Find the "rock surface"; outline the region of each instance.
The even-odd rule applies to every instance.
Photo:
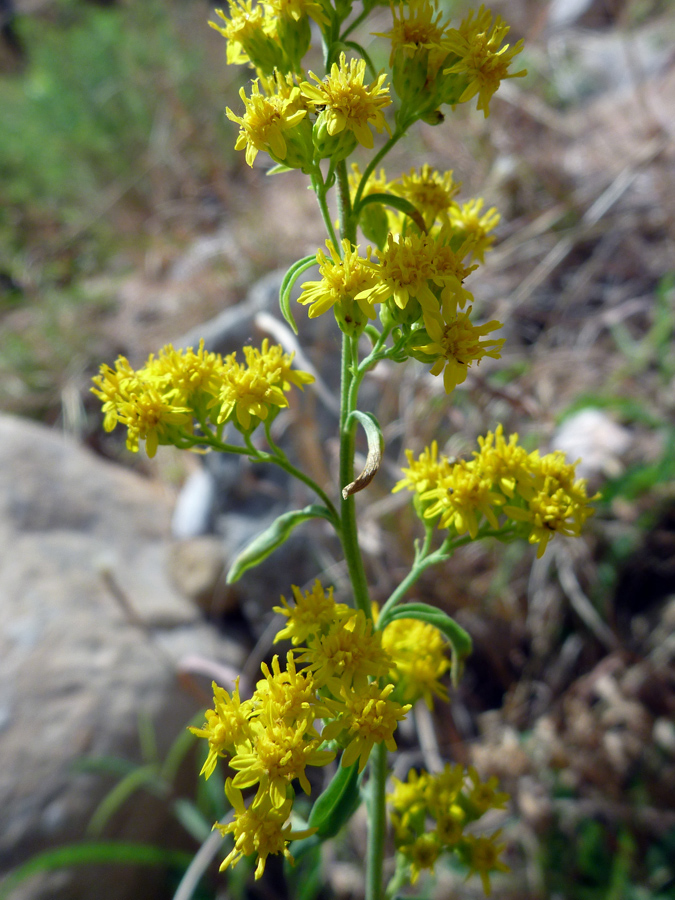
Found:
[[[0,875],[42,849],[82,837],[97,802],[112,785],[109,779],[73,773],[73,764],[84,756],[111,754],[137,758],[137,718],[142,712],[156,724],[160,746],[169,744],[196,711],[199,704],[180,690],[176,679],[181,657],[197,654],[237,667],[243,663],[243,646],[221,638],[202,619],[197,608],[177,591],[169,576],[171,498],[159,486],[99,458],[51,429],[4,415],[0,419],[0,760]],[[155,896],[146,873],[115,871],[114,878],[97,878],[85,867],[64,882],[63,877],[33,880],[15,896],[23,898],[66,897],[72,900]],[[167,812],[142,799],[127,805],[128,813],[115,819],[115,837],[160,842]]]

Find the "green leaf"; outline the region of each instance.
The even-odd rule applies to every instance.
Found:
[[[316,255],[312,255],[297,261],[289,268],[285,275],[280,288],[280,309],[285,319],[296,335],[298,334],[298,329],[294,319],[290,305],[290,298],[292,289],[298,277],[306,270],[317,264]]]
[[[88,825],[87,832],[92,835],[99,835],[111,817],[126,801],[133,794],[141,788],[145,788],[157,796],[161,797],[166,796],[169,787],[159,777],[157,764],[152,763],[135,769],[115,785],[112,789],[103,799],[95,811]]]
[[[422,232],[426,233],[427,229],[422,216],[414,205],[406,199],[387,192],[374,192],[362,197],[354,214],[359,215],[364,206],[373,203],[378,203],[389,206],[402,212],[413,220],[413,221]]]
[[[291,533],[297,526],[311,518],[324,518],[332,522],[330,514],[325,507],[317,504],[313,504],[300,510],[295,510],[281,515],[264,531],[246,546],[233,562],[228,572],[226,580],[228,584],[234,583],[249,569],[258,565],[287,540]]]
[[[452,655],[452,679],[455,687],[459,679],[462,661],[472,653],[473,645],[471,637],[457,622],[444,612],[433,606],[423,603],[410,603],[395,607],[378,621],[378,630],[382,630],[391,622],[398,619],[415,619],[433,625],[445,636],[451,645]]]
[[[212,832],[212,822],[209,822],[192,802],[185,798],[178,798],[172,805],[172,811],[177,820],[181,825],[197,842],[201,844],[209,837]]]
[[[303,856],[321,843],[335,836],[351,817],[361,803],[359,785],[358,762],[349,767],[340,767],[328,786],[314,803],[308,821],[308,827],[317,828],[317,833],[292,844],[291,853],[297,859]]]
[[[283,164],[278,164],[274,166],[267,170],[266,175],[270,176],[271,175],[281,174],[286,172],[293,171],[292,168],[287,166]]]
[[[0,900],[8,900],[17,886],[31,877],[42,872],[75,866],[117,863],[125,865],[152,865],[171,866],[181,869],[187,868],[193,858],[191,854],[139,843],[106,841],[89,841],[49,850],[33,857],[22,865],[10,871],[0,885]]]

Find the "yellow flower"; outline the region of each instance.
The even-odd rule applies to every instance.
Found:
[[[242,792],[228,779],[225,785],[225,792],[234,810],[234,819],[230,824],[213,826],[223,835],[232,834],[234,838],[234,847],[220,866],[220,872],[231,866],[235,866],[242,857],[256,854],[258,858],[255,874],[256,881],[262,876],[268,855],[282,854],[293,864],[294,860],[288,849],[288,844],[293,840],[301,839],[313,833],[316,829],[308,829],[298,832],[293,832],[291,823],[287,821],[291,813],[292,799],[288,800],[278,808],[273,808],[269,802],[245,808]]]
[[[494,871],[509,872],[509,867],[498,858],[506,845],[496,843],[501,831],[497,831],[494,835],[477,837],[472,835],[465,836],[463,843],[463,856],[470,869],[469,876],[474,873],[480,876],[484,892],[488,897],[491,893],[491,887],[489,873]]]
[[[450,67],[444,70],[444,74],[458,74],[468,78],[468,85],[459,98],[458,102],[465,102],[478,95],[477,109],[483,111],[486,118],[489,114],[489,102],[503,79],[525,76],[526,69],[510,75],[508,69],[514,57],[522,50],[523,43],[522,39],[510,50],[508,44],[499,49],[510,29],[498,16],[492,24],[492,13],[482,5],[474,18],[473,10],[460,25],[459,29],[450,29],[445,36],[444,47],[458,58]]]
[[[426,331],[431,339],[430,343],[416,346],[416,350],[425,357],[436,358],[431,369],[433,375],[444,373],[443,378],[445,391],[450,394],[457,386],[465,381],[468,374],[468,367],[475,362],[479,364],[484,357],[499,358],[504,339],[487,339],[487,335],[502,327],[502,323],[492,320],[480,326],[473,325],[469,318],[472,309],[470,306],[467,312],[460,312],[448,321],[443,322],[439,317],[425,316]]]
[[[468,773],[472,786],[467,795],[467,799],[480,816],[489,809],[505,809],[509,798],[508,794],[498,791],[497,788],[499,783],[496,776],[492,776],[486,782],[482,782],[478,773],[474,767],[469,767]]]
[[[308,665],[319,688],[326,686],[337,698],[344,688],[366,689],[369,677],[377,678],[387,674],[391,666],[391,657],[382,647],[382,637],[380,632],[373,632],[373,622],[361,611],[353,611],[349,618],[336,621],[326,635],[318,634],[312,635],[298,660]]]
[[[287,668],[281,671],[278,654],[274,656],[272,662],[272,671],[263,661],[261,668],[264,678],[258,681],[253,699],[256,704],[255,717],[264,723],[279,720],[288,725],[293,725],[300,722],[311,725],[317,717],[315,710],[316,689],[310,673],[296,671],[292,650],[287,653]]]
[[[304,109],[292,109],[292,100],[284,98],[278,95],[266,96],[260,93],[258,78],[253,82],[251,97],[246,97],[244,87],[239,92],[245,106],[244,117],[237,116],[228,107],[226,111],[227,117],[232,121],[240,125],[240,131],[234,149],[246,149],[246,161],[251,167],[259,150],[267,151],[277,162],[283,162],[287,155],[287,145],[284,133],[294,128],[307,115]]]
[[[310,318],[317,317],[335,305],[339,307],[343,317],[356,325],[365,324],[364,318],[375,319],[373,304],[363,297],[356,299],[375,284],[376,278],[372,270],[366,267],[365,262],[358,254],[359,247],[353,247],[347,239],[343,239],[342,246],[344,255],[342,259],[330,239],[325,242],[330,255],[329,259],[321,250],[317,251],[317,260],[323,280],[304,282],[298,302],[304,305],[310,304],[308,314]],[[370,260],[370,247],[366,258]],[[355,300],[357,305],[354,309]]]
[[[444,701],[448,700],[447,688],[439,681],[450,667],[446,654],[447,644],[439,630],[430,624],[412,619],[396,619],[384,628],[382,641],[384,649],[390,653],[394,663],[389,677],[400,690],[400,698],[414,705],[419,699],[423,699],[429,708],[433,708],[433,696],[437,697]]]
[[[295,603],[293,607],[281,596],[281,606],[275,607],[273,611],[287,617],[287,624],[276,635],[274,641],[290,639],[295,646],[307,640],[310,635],[325,633],[335,621],[346,618],[352,614],[353,610],[345,604],[336,604],[333,598],[333,587],[329,587],[327,593],[317,578],[311,590],[303,592],[296,586],[291,586]]]
[[[500,216],[495,207],[491,208],[481,216],[480,214],[484,201],[479,198],[467,202],[460,207],[458,204],[451,204],[448,209],[449,220],[453,231],[463,239],[470,239],[472,253],[482,264],[484,261],[484,254],[491,248],[495,238],[488,233],[499,224]]]
[[[218,424],[232,419],[238,427],[248,432],[258,424],[258,420],[266,420],[270,414],[275,415],[279,409],[289,405],[285,393],[292,384],[300,387],[315,380],[311,374],[290,368],[294,355],[284,354],[280,345],[270,346],[266,338],[259,350],[249,346],[243,348],[246,364],[236,362],[236,353],[226,357],[222,383],[218,398],[211,403],[219,407]]]
[[[403,719],[411,707],[410,704],[402,705],[389,698],[394,689],[394,685],[390,684],[381,689],[377,683],[368,683],[348,692],[343,687],[341,700],[331,702],[336,718],[325,726],[322,736],[327,740],[333,740],[340,736],[345,748],[342,759],[342,767],[349,767],[359,760],[358,771],[363,772],[373,746],[383,742],[391,752],[395,751],[397,746],[393,736],[399,721]]]
[[[415,769],[410,769],[405,783],[396,777],[392,777],[393,791],[387,795],[387,799],[393,808],[403,813],[411,815],[426,808],[427,802],[427,786],[431,783],[429,774],[423,770],[420,774]]]
[[[239,693],[239,678],[237,678],[231,697],[227,691],[213,682],[214,708],[206,711],[206,724],[201,728],[189,728],[195,736],[208,739],[209,751],[205,762],[200,773],[208,779],[215,769],[218,757],[232,754],[237,744],[250,737],[249,718],[253,710],[253,702],[250,700],[242,702]]]
[[[92,378],[94,385],[91,390],[103,403],[102,409],[104,413],[104,429],[108,432],[114,430],[120,418],[120,406],[142,390],[142,388],[136,373],[125,357],[120,356],[116,361],[114,370],[105,363],[100,366],[100,374]]]
[[[433,874],[436,861],[443,848],[435,832],[428,832],[417,837],[415,841],[408,845],[400,846],[399,851],[409,860],[411,867],[411,884],[415,884],[422,870],[428,870]]]
[[[227,64],[243,64],[250,63],[267,74],[283,64],[283,51],[274,38],[274,22],[265,16],[263,7],[259,4],[253,7],[252,0],[229,0],[230,20],[220,8],[215,10],[218,17],[224,22],[224,27],[212,21],[208,24],[227,39]]]
[[[308,765],[323,766],[335,759],[335,752],[319,750],[322,740],[310,725],[304,720],[288,725],[283,720],[265,721],[255,718],[250,722],[252,735],[251,739],[241,742],[229,762],[230,767],[238,772],[232,782],[235,787],[244,788],[259,784],[253,807],[269,800],[274,809],[282,808],[288,797],[288,788],[293,780],[298,779],[304,792],[309,795],[311,788],[304,769]]]
[[[301,83],[300,88],[304,96],[316,107],[325,108],[327,131],[330,136],[335,136],[345,130],[353,132],[358,142],[370,150],[374,145],[373,135],[368,126],[372,125],[379,133],[385,128],[389,133],[389,128],[381,110],[392,102],[387,88],[383,86],[387,75],[381,75],[369,86],[363,85],[366,66],[365,60],[352,60],[347,64],[345,54],[341,52],[339,64],[333,63],[330,74],[324,82],[310,71],[310,76],[318,83],[314,85],[306,81]]]
[[[391,492],[397,492],[405,488],[423,493],[439,485],[441,478],[448,473],[449,465],[447,457],[438,457],[438,447],[437,442],[433,441],[430,447],[425,448],[416,461],[412,450],[404,450],[410,467],[402,469],[405,477],[398,482]]]
[[[410,299],[415,298],[423,309],[436,313],[439,309],[439,302],[432,289],[430,282],[434,275],[434,253],[437,244],[431,236],[412,234],[406,237],[389,235],[386,246],[379,255],[379,262],[369,263],[377,278],[375,285],[365,290],[357,299],[367,300],[370,304],[381,303],[391,298],[399,309],[405,309]]]
[[[161,349],[156,358],[152,353],[145,366],[139,373],[160,386],[164,394],[169,394],[175,403],[196,410],[205,410],[208,405],[218,394],[220,382],[224,376],[225,365],[221,355],[205,351],[203,339],[197,351],[190,347],[184,350],[175,350],[172,345],[167,345]]]
[[[391,183],[391,190],[411,202],[421,214],[428,229],[440,218],[445,217],[453,207],[453,199],[461,187],[461,183],[454,182],[452,170],[440,173],[428,164],[424,164],[419,171],[412,168],[409,174],[402,174],[400,179]]]
[[[428,0],[411,0],[406,4],[392,5],[393,27],[389,32],[375,34],[389,39],[392,46],[389,65],[393,68],[399,56],[411,58],[424,52],[424,61],[426,63],[425,80],[431,80],[449,52],[441,45],[448,23],[442,23],[443,14]]]
[[[327,25],[329,21],[322,8],[321,4],[315,0],[265,0],[265,4],[270,15],[274,17],[282,17],[291,18],[297,22],[303,18],[309,16],[319,25]]]
[[[441,480],[440,486],[422,495],[422,499],[435,500],[425,511],[425,517],[434,518],[440,515],[439,528],[454,528],[458,535],[468,532],[471,538],[475,539],[478,532],[480,516],[485,516],[492,528],[496,530],[500,527],[493,508],[504,502],[504,498],[493,489],[491,480],[482,475],[475,463],[459,460]]]

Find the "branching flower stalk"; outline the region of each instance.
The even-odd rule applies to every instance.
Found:
[[[335,601],[332,587],[316,582],[310,590],[292,589],[274,610],[285,620],[275,639],[292,642],[284,665],[276,654],[248,698],[214,684],[214,702],[195,734],[209,743],[202,774],[208,779],[223,759],[234,773],[224,787],[234,816],[216,827],[233,842],[221,869],[251,856],[259,879],[270,854],[283,854],[290,863],[336,835],[365,798],[369,823],[366,900],[383,900],[434,867],[442,855],[453,854],[490,894],[490,874],[507,871],[498,834],[475,834],[472,826],[491,809],[504,809],[507,799],[492,778],[483,783],[475,770],[448,763],[440,773],[410,771],[405,781],[389,780],[388,755],[396,750],[396,727],[416,702],[448,701],[447,674],[456,685],[472,645],[469,635],[442,610],[406,598],[423,572],[448,560],[463,545],[487,538],[528,540],[541,556],[555,535],[578,536],[592,511],[585,484],[561,453],[530,453],[498,425],[481,438],[470,459],[450,460],[434,442],[416,457],[410,450],[396,491],[409,491],[424,531],[410,571],[379,610],[372,604],[358,535],[355,496],[375,478],[383,452],[382,430],[375,416],[359,409],[359,390],[365,376],[384,360],[402,364],[411,357],[428,366],[450,395],[484,357],[501,358],[500,321],[477,322],[467,279],[490,251],[499,214],[479,197],[458,203],[461,187],[450,170],[440,173],[427,164],[391,179],[379,165],[416,122],[437,125],[456,105],[473,101],[485,116],[502,79],[524,75],[511,69],[522,43],[506,44],[509,26],[482,6],[454,27],[431,0],[416,0],[392,6],[392,29],[377,36],[389,44],[389,70],[376,73],[365,49],[352,38],[374,8],[371,1],[353,11],[351,0],[233,0],[211,25],[226,38],[226,62],[255,70],[250,86],[239,91],[244,110],[225,112],[240,129],[235,144],[252,166],[261,152],[270,156],[275,174],[297,169],[309,177],[327,231],[326,248],[290,267],[279,292],[281,312],[297,333],[290,295],[300,276],[317,263],[319,279],[302,281],[298,302],[311,318],[332,312],[342,335],[339,484],[319,485],[292,462],[272,438],[271,425],[292,392],[313,382],[313,376],[294,367],[292,355],[266,341],[225,357],[200,347],[179,351],[168,345],[135,370],[125,357],[102,367],[92,389],[102,401],[106,431],[125,425],[129,450],[137,452],[141,441],[152,458],[160,445],[237,454],[279,467],[309,487],[315,502],[282,515],[238,555],[227,576],[230,583],[281,547],[293,530],[318,517],[330,523],[342,547],[351,584],[349,603]],[[296,792],[312,793],[307,768],[325,766],[340,757],[338,771],[313,805],[304,827],[294,828]],[[324,73],[304,68],[315,31],[321,33]],[[368,460],[361,474],[354,471],[355,439],[359,428],[367,434]],[[384,884],[384,862],[392,838],[398,862],[388,887]],[[349,159],[358,146],[373,152],[363,171]],[[331,191],[340,217],[336,228],[330,210]]]

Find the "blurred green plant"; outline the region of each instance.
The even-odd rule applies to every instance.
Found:
[[[104,834],[112,818],[125,804],[134,800],[140,791],[145,791],[163,802],[173,817],[199,847],[217,839],[216,848],[222,843],[221,835],[212,833],[212,823],[223,819],[229,811],[224,791],[224,782],[218,772],[208,781],[197,779],[194,800],[178,794],[176,783],[179,772],[197,742],[191,733],[185,729],[181,730],[163,757],[159,752],[154,724],[146,715],[139,715],[138,726],[141,762],[137,762],[117,756],[82,757],[74,767],[74,771],[114,777],[117,781],[96,807],[88,826],[85,839],[79,842],[47,850],[30,858],[27,862],[8,873],[0,884],[0,900],[8,900],[19,885],[40,873],[88,865],[117,864],[125,866],[163,866],[176,882],[182,880],[196,858],[193,853],[137,842],[105,839]],[[206,898],[212,896],[200,887],[201,878],[196,879],[192,892],[183,894],[183,898]],[[201,768],[206,754],[198,748],[196,773]],[[188,724],[195,725],[203,721],[202,711]]]

